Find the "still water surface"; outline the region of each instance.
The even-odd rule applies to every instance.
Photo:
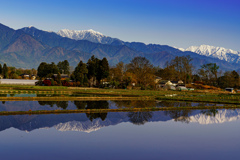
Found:
[[[95,113],[36,115],[28,115],[0,116],[0,153],[1,159],[32,159],[36,160],[49,159],[90,159],[116,160],[121,159],[128,160],[139,159],[137,160],[148,159],[154,160],[163,159],[229,159],[238,159],[240,144],[239,138],[240,128],[240,110],[213,109],[211,110],[198,110],[142,112]],[[105,108],[144,107],[159,107],[213,105],[220,105],[218,104],[194,103],[163,101],[62,101],[58,102],[44,101],[8,101],[0,103],[0,111],[40,110],[63,109],[82,109]]]
[[[178,159],[182,160],[191,159],[238,159],[240,144],[239,138],[240,128],[240,109],[230,110],[220,109],[222,110],[205,110],[171,111],[143,112],[125,112],[102,114],[87,114],[83,113],[79,114],[26,115],[4,116],[0,116],[0,151],[1,159],[23,159],[27,160],[58,159],[80,159],[89,160],[93,159],[114,160],[141,160]]]

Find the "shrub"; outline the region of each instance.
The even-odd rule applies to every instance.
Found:
[[[72,82],[72,84],[75,88],[76,86],[76,82]]]
[[[38,86],[42,86],[43,82],[44,81],[40,80],[36,82],[35,85]]]
[[[55,80],[51,79],[51,85],[54,86],[54,81]]]
[[[49,80],[44,80],[43,83],[45,86],[51,86],[51,81]]]
[[[69,83],[67,81],[63,81],[62,84],[62,86],[69,86]]]
[[[54,82],[54,86],[58,86],[58,84],[55,80]]]

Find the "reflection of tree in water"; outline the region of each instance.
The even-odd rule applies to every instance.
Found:
[[[114,102],[116,107],[119,108],[128,108],[129,107],[130,109],[132,101],[112,101]]]
[[[207,116],[211,116],[215,117],[218,112],[218,110],[214,108],[211,109],[203,110],[202,109],[201,113],[207,115]],[[213,104],[208,104],[209,105],[212,107],[217,107],[217,104],[215,103]],[[204,104],[203,106],[207,106],[207,104]]]
[[[38,101],[39,104],[43,106],[48,105],[51,107],[53,107],[54,104],[56,104],[56,101]]]
[[[7,97],[7,94],[0,94],[1,97]],[[2,101],[2,104],[5,104],[5,101]]]
[[[74,101],[74,103],[77,109],[85,109],[87,105],[88,104],[84,101]]]
[[[136,101],[114,101],[116,106],[116,107],[121,108],[147,108],[156,107],[156,102],[154,101],[140,101],[134,100]],[[128,115],[130,122],[137,125],[142,125],[149,121],[152,117],[153,112],[129,112]]]
[[[57,107],[60,108],[66,109],[68,106],[68,101],[38,101],[39,104],[43,106],[48,105],[51,107],[52,107],[56,104]]]
[[[186,102],[182,102],[168,101],[163,101],[158,104],[158,105],[164,107],[191,107],[192,105],[192,103]]]
[[[142,125],[149,121],[149,119],[153,118],[152,117],[153,112],[152,114],[152,112],[129,112],[128,115],[130,122],[131,122],[136,125]]]
[[[117,108],[143,108],[152,107],[156,107],[156,102],[154,101],[138,101],[134,100],[136,101],[114,101]]]
[[[171,111],[164,111],[164,114],[171,117],[172,118],[176,121],[180,121],[182,122],[189,123],[190,121],[191,110],[173,110]]]
[[[86,101],[87,105],[86,109],[109,109],[109,103],[106,101],[87,101],[87,103]],[[86,113],[87,117],[92,121],[94,119],[100,118],[104,121],[106,119],[107,115],[107,113]]]
[[[56,106],[60,108],[66,109],[68,106],[68,101],[57,101]]]
[[[10,94],[9,93],[10,97],[14,97],[16,95],[14,94]]]
[[[213,109],[206,110],[202,110],[201,113],[206,115],[209,116],[215,117],[218,112],[218,110],[213,108]]]

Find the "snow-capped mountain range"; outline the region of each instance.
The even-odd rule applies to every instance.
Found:
[[[190,51],[198,54],[201,55],[222,60],[233,63],[239,63],[240,61],[240,52],[229,49],[227,49],[222,47],[218,47],[207,45],[201,45],[199,46],[191,46],[188,48],[187,49],[179,48],[178,49],[184,52],[186,51]],[[58,35],[76,40],[87,40],[96,43],[109,44],[113,44],[116,40],[118,43],[116,44],[124,44],[124,42],[116,38],[112,38],[108,36],[106,36],[99,32],[92,30],[93,29],[87,30],[74,30],[62,29],[57,32]]]
[[[226,60],[224,61],[230,62],[239,63],[240,59],[240,52],[229,49],[224,48],[222,47],[218,47],[206,45],[201,45],[199,46],[191,46],[188,48],[187,49],[179,48],[179,50],[184,51],[189,51],[194,52],[200,55],[209,56],[207,57],[217,58],[221,60]]]
[[[111,44],[115,41],[120,41],[120,40],[116,38],[112,38],[108,36],[106,36],[99,32],[95,31],[91,29],[87,30],[74,30],[62,29],[57,32],[57,34],[63,37],[65,37],[76,40],[87,40],[96,43],[107,44]]]

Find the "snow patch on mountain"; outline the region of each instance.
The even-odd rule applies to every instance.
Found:
[[[112,44],[115,41],[120,41],[119,39],[115,38],[113,38],[106,36],[99,32],[92,30],[93,29],[87,30],[74,30],[62,29],[57,32],[57,34],[63,37],[65,37],[77,40],[87,40],[96,43],[108,44]]]
[[[186,49],[179,48],[179,50],[184,51],[189,51],[194,52],[200,55],[209,56],[207,57],[217,58],[221,60],[224,60],[228,62],[239,63],[240,59],[240,52],[232,50],[233,49],[227,49],[222,47],[218,47],[206,45],[203,45],[199,46],[192,46]]]

